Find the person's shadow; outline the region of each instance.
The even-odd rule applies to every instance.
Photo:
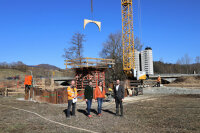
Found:
[[[78,109],[77,111],[81,113],[82,113],[87,116],[88,115],[87,111],[82,109]],[[97,115],[98,115],[98,113],[95,109],[91,109],[91,112]]]
[[[101,110],[103,111],[113,115],[115,115],[115,113],[107,109],[103,109],[105,110]]]
[[[68,109],[66,109],[62,111],[64,112],[66,117],[68,117],[67,112]],[[72,115],[72,111],[70,111],[70,115]]]
[[[98,115],[98,113],[95,109],[91,109],[91,113],[92,112],[97,115]]]
[[[86,110],[80,109],[76,110],[81,113],[82,113],[87,116],[87,114]]]
[[[63,110],[63,113],[64,111],[66,118],[67,116],[67,109]]]

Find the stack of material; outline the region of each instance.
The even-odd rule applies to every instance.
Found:
[[[67,91],[66,92],[67,88],[65,87],[66,88],[55,89],[54,91],[48,90],[44,90],[40,88],[37,88],[31,87],[30,90],[25,92],[25,100],[32,100],[30,99],[37,101],[37,102],[46,103],[59,104],[63,104],[68,102],[68,98]]]

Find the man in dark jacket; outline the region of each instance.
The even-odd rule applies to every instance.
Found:
[[[93,93],[92,81],[89,81],[89,85],[86,86],[85,89],[84,93],[85,99],[87,106],[88,117],[93,117],[90,115],[91,105],[92,105]]]
[[[123,106],[124,92],[124,88],[121,84],[120,86],[120,80],[117,80],[116,82],[116,86],[114,88],[114,95],[116,106],[116,116],[119,116],[119,104],[120,106],[121,116],[123,116]]]

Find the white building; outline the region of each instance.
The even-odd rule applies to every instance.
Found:
[[[140,71],[140,52],[135,49],[134,54],[135,68],[137,71]]]
[[[153,67],[153,60],[152,49],[150,47],[146,47],[144,51],[141,51],[141,67],[142,71],[145,71],[147,75],[148,74],[153,75],[154,74]]]
[[[152,75],[154,74],[153,65],[153,60],[152,49],[150,47],[146,47],[148,48],[144,48],[146,49],[140,52],[136,50],[135,51],[134,56],[135,54],[135,69],[141,71],[145,71],[146,73],[147,74]]]

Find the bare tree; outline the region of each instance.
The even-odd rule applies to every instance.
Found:
[[[125,78],[125,76],[123,72],[123,51],[122,40],[122,36],[121,32],[117,32],[115,33],[111,33],[108,38],[106,42],[103,43],[103,48],[101,52],[100,51],[100,56],[103,58],[107,58],[114,59],[116,64],[112,72],[109,73],[112,75],[108,80],[123,79]],[[143,45],[138,37],[136,37],[135,40],[134,44],[135,50],[136,48],[139,52],[143,47]]]
[[[100,56],[104,58],[107,58],[116,59],[117,62],[122,62],[123,50],[123,48],[121,42],[121,33],[117,32],[119,33],[111,33],[108,38],[106,42],[103,43],[103,48],[101,52],[100,51]]]
[[[182,62],[179,58],[176,63],[176,64],[181,65],[182,63]]]
[[[63,57],[67,60],[71,60],[77,58],[81,58],[83,57],[82,52],[83,54],[83,42],[87,41],[85,39],[85,35],[78,32],[76,33],[72,36],[72,38],[70,44],[71,45],[68,49],[64,49],[64,53]]]
[[[121,33],[119,32],[115,33],[111,33],[108,38],[106,42],[103,43],[103,48],[101,52],[100,51],[100,55],[102,58],[113,59],[115,60],[115,65],[113,71],[108,70],[107,72],[108,74],[106,75],[113,75],[109,77],[105,77],[111,82],[111,81],[116,79],[118,78],[122,79],[123,75],[124,77],[123,70],[123,49],[121,41]]]
[[[185,64],[186,65],[191,64],[192,60],[191,56],[190,58],[188,54],[185,54],[181,59],[181,64]]]
[[[0,67],[3,68],[9,68],[9,64],[6,62],[2,62],[1,64],[0,62]]]
[[[180,59],[178,59],[176,63],[175,70],[176,68],[178,74],[179,72],[182,73],[182,69],[181,65],[182,63]]]
[[[187,71],[186,69],[187,73],[191,73],[191,69],[190,65],[192,62],[192,58],[188,56],[190,55],[186,54],[181,58],[181,64],[185,65],[187,69]]]
[[[195,69],[198,74],[200,71],[200,56],[196,56],[195,61],[196,65],[195,63]]]
[[[196,56],[195,61],[198,65],[200,62],[200,56]]]
[[[134,42],[134,46],[136,50],[141,51],[144,45],[145,44],[142,44],[139,38],[140,37],[135,37]]]
[[[188,56],[190,55],[186,54],[184,55],[185,61],[185,63],[188,65],[192,63],[192,58]]]
[[[13,63],[13,68],[14,68],[21,71],[26,72],[28,68],[29,67],[22,62],[20,61],[17,62]]]
[[[112,33],[109,35],[109,39],[104,43],[103,44],[103,50],[101,50],[105,52],[103,52],[103,56],[101,51],[100,55],[105,58],[106,57],[107,57],[106,53],[113,53],[109,55],[112,56],[116,55],[115,54],[116,51],[118,54],[122,54],[118,57],[122,57],[123,56],[122,53],[123,55],[123,50],[121,40],[122,42],[121,38],[122,36],[121,32],[116,32],[118,33]],[[141,51],[144,45],[145,44],[142,44],[139,38],[140,37],[135,37],[134,42],[134,48],[139,51]],[[116,44],[117,45],[112,45],[112,44]],[[110,44],[109,46],[107,45]],[[111,52],[108,51],[113,51]],[[113,57],[109,57],[111,58]]]

